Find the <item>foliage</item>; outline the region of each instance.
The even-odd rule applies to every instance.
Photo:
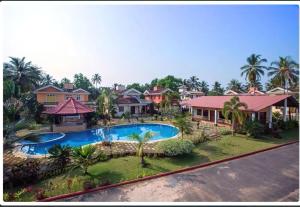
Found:
[[[39,82],[42,82],[38,85],[41,86],[52,85],[56,82],[51,75],[43,73],[41,75],[41,81]]]
[[[81,73],[77,74],[75,74],[74,77],[74,84],[76,88],[81,88],[85,90],[89,90],[92,86],[92,85],[89,79]]]
[[[209,91],[208,95],[212,96],[216,96],[223,95],[224,91],[224,88],[222,88],[220,83],[217,81],[213,84],[212,88],[213,87],[211,91]]]
[[[224,127],[219,129],[219,133],[222,135],[228,135],[232,133],[232,131]]]
[[[209,140],[207,134],[206,134],[204,129],[203,128],[200,132],[200,134],[196,134],[191,137],[190,139],[193,143],[193,144],[197,145],[198,144],[203,143]]]
[[[83,190],[87,191],[88,190],[92,189],[96,187],[96,184],[92,181],[85,181],[83,184]]]
[[[70,162],[70,158],[71,148],[68,146],[64,146],[57,144],[53,146],[48,150],[49,156],[48,158],[53,161],[54,164],[58,165],[63,168]]]
[[[176,156],[191,153],[194,147],[195,147],[192,141],[188,140],[184,140],[173,139],[169,140],[160,142],[159,143],[157,146],[157,149],[163,152],[165,156]]]
[[[239,101],[239,97],[235,96],[231,98],[230,101],[226,101],[222,110],[222,113],[226,120],[227,120],[230,118],[231,118],[232,126],[232,135],[234,135],[236,128],[236,124],[238,124],[242,125],[246,118],[246,113],[241,110],[241,108],[247,109],[247,105],[244,103]]]
[[[115,108],[114,105],[115,99],[114,101],[113,95],[111,91],[107,89],[103,89],[100,96],[98,97],[96,102],[97,106],[96,112],[97,110],[98,115],[103,116],[104,120],[105,119],[111,120],[109,119],[114,116],[115,112]]]
[[[182,84],[182,79],[178,78],[173,77],[175,76],[169,75],[167,76],[166,77],[159,80],[158,79],[157,85],[165,88],[168,88],[174,91],[177,91],[179,86]]]
[[[145,84],[145,85],[137,83],[133,83],[126,86],[128,87],[125,88],[129,89],[133,89],[132,88],[137,90],[143,93],[145,90],[150,89],[149,84]]]
[[[228,90],[232,90],[238,93],[243,92],[243,88],[242,83],[235,79],[232,79],[228,84],[226,89]]]
[[[206,96],[208,94],[209,90],[209,86],[207,82],[205,81],[201,81],[199,84],[200,89]]]
[[[19,95],[19,91],[16,90],[20,89],[14,85],[16,84],[11,80],[4,80],[3,83],[3,100],[5,101],[13,97],[18,97]]]
[[[247,120],[249,121],[246,121],[242,128],[242,130],[246,132],[247,136],[258,137],[259,137],[259,135],[263,134],[264,130],[264,125],[263,125],[257,121]]]
[[[77,147],[73,148],[72,151],[71,155],[73,159],[74,163],[74,168],[80,168],[83,170],[84,174],[87,174],[88,167],[94,163],[98,158],[98,157],[96,154],[95,156],[96,148],[94,145],[84,145],[86,146]]]
[[[40,171],[39,162],[35,160],[31,161],[29,161],[16,165],[11,168],[11,172],[8,175],[10,181],[13,187],[14,186],[26,185],[34,183],[38,180],[39,173]]]
[[[145,166],[144,153],[144,147],[146,143],[152,139],[153,135],[152,133],[148,131],[148,132],[145,133],[143,137],[135,133],[131,135],[130,134],[130,139],[134,141],[137,141],[137,157],[138,155],[141,159],[141,165],[144,166]]]
[[[280,81],[280,86],[286,89],[288,88],[288,84],[292,86],[295,82],[299,81],[299,64],[290,58],[292,57],[286,56],[288,57],[279,57],[279,61],[275,61],[271,63],[271,65],[268,69],[268,76],[272,77],[273,81],[277,81],[277,85]]]
[[[162,116],[165,116],[170,120],[177,116],[180,112],[180,109],[177,107],[163,107],[162,109],[161,107],[161,112]]]
[[[257,88],[257,90],[261,91],[263,90],[263,86],[261,82],[257,80],[255,81],[251,82],[253,83],[248,83],[244,85],[243,86],[245,91],[249,91],[251,87],[253,87]]]
[[[25,92],[27,91],[34,90],[40,81],[41,79],[41,71],[39,67],[33,65],[31,61],[27,62],[25,61],[25,57],[21,58],[13,57],[9,57],[10,59],[11,60],[7,63],[6,61],[3,65],[4,75],[4,79],[7,80],[12,80],[17,87],[19,87],[21,92]]]
[[[37,123],[42,123],[43,119],[42,120],[41,115],[44,109],[44,106],[38,102],[35,94],[31,92],[26,92],[28,93],[23,93],[21,97],[20,96],[20,100],[23,104],[23,115],[24,113],[26,117],[30,119],[34,119]]]
[[[245,75],[246,80],[249,82],[251,87],[254,87],[255,85],[254,83],[259,80],[262,78],[260,77],[264,75],[264,70],[268,68],[267,67],[262,65],[262,64],[267,62],[268,61],[264,58],[261,58],[261,55],[251,54],[247,59],[247,64],[241,67],[242,73],[241,71],[241,76]]]
[[[102,80],[102,77],[97,73],[93,75],[92,80],[93,84],[97,85],[96,86],[96,89],[98,84],[100,85]]]
[[[181,115],[176,116],[174,121],[173,124],[180,129],[181,133],[181,137],[183,138],[184,133],[187,134],[191,134],[192,132],[192,126],[191,122],[190,122],[185,114],[181,114]]]

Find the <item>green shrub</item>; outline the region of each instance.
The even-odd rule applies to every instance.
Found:
[[[250,136],[257,137],[263,133],[264,131],[264,126],[260,123],[257,121],[248,121],[243,125],[242,130],[243,131],[245,131],[247,136]]]
[[[157,145],[158,150],[163,152],[165,156],[176,156],[184,154],[187,154],[192,152],[192,150],[195,146],[191,140],[173,139],[171,140],[169,140],[161,142]]]
[[[200,133],[200,134],[195,135],[190,138],[190,139],[193,143],[194,144],[196,145],[207,141],[209,140],[207,134],[206,134],[204,129],[202,129]]]
[[[141,123],[145,123],[144,119],[142,117],[140,120]]]
[[[227,128],[220,128],[219,132],[220,132],[221,135],[228,135],[232,134],[232,130]]]

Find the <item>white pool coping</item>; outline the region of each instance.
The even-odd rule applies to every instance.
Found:
[[[130,124],[122,124],[110,126],[113,127],[117,126],[136,125],[146,125],[144,124],[153,125],[163,125],[173,127],[177,129],[178,129],[179,132],[174,136],[169,138],[166,138],[158,140],[153,140],[148,142],[148,143],[152,143],[164,141],[172,139],[176,139],[181,134],[179,128],[175,126],[170,124],[160,123],[134,123]],[[49,154],[43,154],[33,155],[22,152],[20,147],[24,146],[25,145],[35,145],[35,143],[34,144],[30,144],[18,145],[14,148],[13,153],[15,156],[23,158],[44,158],[49,157]],[[110,142],[119,143],[137,143],[137,141],[125,140],[113,140]],[[81,146],[102,144],[101,143],[104,141],[98,141],[100,142],[89,143],[91,144],[81,145]],[[60,133],[63,134],[61,137],[51,140],[52,141],[63,138],[65,135],[65,133]],[[46,141],[48,142],[36,143],[36,144],[40,144],[49,142],[51,141]],[[96,128],[99,129],[103,129],[104,127],[100,128]],[[95,129],[87,129],[90,130],[97,130]],[[40,134],[46,134],[47,132],[43,133]],[[83,130],[86,131],[88,130]]]

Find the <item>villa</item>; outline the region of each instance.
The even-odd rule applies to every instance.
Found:
[[[91,104],[88,102],[89,98],[89,92],[81,88],[75,89],[72,83],[67,83],[65,84],[64,84],[63,88],[59,88],[53,85],[48,85],[40,88],[34,91],[35,95],[36,93],[37,101],[42,104],[43,104],[46,109],[55,107],[60,104],[64,103],[67,99],[71,97],[78,101],[87,105]]]
[[[258,90],[256,87],[250,87],[249,91],[247,93],[243,93],[237,92],[233,90],[228,90],[224,92],[224,95],[250,95],[248,94],[253,95],[263,95],[267,94],[263,92]]]
[[[163,88],[159,86],[156,86],[152,89],[154,90],[147,90],[144,92],[145,100],[147,100],[157,104],[161,103],[164,99],[165,101],[165,97],[168,92],[174,92],[171,89],[167,88]]]
[[[181,85],[178,89],[178,90],[180,94],[180,100],[187,100],[199,97],[205,95],[202,91],[194,90],[189,91],[187,86],[183,85]]]
[[[297,115],[296,118],[299,113],[298,104],[297,100],[291,95],[278,95],[274,96],[266,95],[246,95],[237,95],[242,103],[246,103],[248,107],[245,111],[250,119],[257,120],[263,124],[267,124],[269,128],[272,128],[272,117],[273,107],[284,107],[283,113],[284,121],[288,120],[287,119],[287,108],[294,108]],[[230,100],[234,96],[230,95],[226,95],[224,96],[204,96],[197,98],[181,102],[181,106],[184,108],[188,108],[192,116],[193,120],[201,120],[211,122],[215,124],[228,124],[231,122],[227,122],[222,114],[222,110],[225,102]]]
[[[140,98],[142,94],[141,92],[135,89],[125,89],[125,86],[119,85],[118,85],[114,91],[117,97],[116,98],[116,116],[121,117],[124,113],[128,112],[133,116],[138,116],[142,114],[147,112],[147,111],[150,107],[151,101]]]

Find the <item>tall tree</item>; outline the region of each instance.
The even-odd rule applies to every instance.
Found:
[[[77,74],[75,74],[74,77],[74,84],[76,88],[81,88],[85,90],[89,90],[92,86],[92,85],[89,79],[81,73]]]
[[[188,119],[186,114],[181,114],[176,116],[174,121],[174,125],[180,129],[181,133],[181,137],[183,140],[184,133],[186,134],[190,134],[192,131],[192,125],[190,121]]]
[[[96,86],[97,89],[97,85],[98,83],[100,86],[102,79],[102,77],[97,73],[93,75],[92,80],[93,84],[95,84]]]
[[[47,74],[43,74],[41,80],[41,86],[44,86],[54,84],[55,80],[51,75]]]
[[[143,93],[146,89],[144,85],[137,83],[133,83],[126,86],[128,87],[125,88],[130,89],[135,89]]]
[[[166,76],[165,78],[161,79],[157,82],[157,86],[158,85],[165,88],[169,88],[174,91],[177,91],[179,86],[182,84],[182,80],[179,78],[177,78],[171,75]]]
[[[213,90],[209,91],[208,95],[215,96],[223,95],[224,91],[224,89],[218,81],[217,81],[213,84],[212,89]]]
[[[251,87],[254,87],[254,83],[257,81],[259,81],[264,74],[264,70],[268,68],[267,67],[262,65],[262,64],[267,62],[268,61],[264,58],[261,58],[261,55],[251,54],[247,59],[247,64],[241,67],[242,73],[241,71],[241,76],[244,76],[245,74],[245,79],[250,83]]]
[[[201,81],[199,84],[200,89],[206,96],[208,94],[209,90],[209,86],[207,82],[205,81]]]
[[[235,133],[236,128],[236,124],[243,124],[246,118],[246,113],[241,109],[247,109],[248,107],[246,103],[240,102],[239,97],[237,96],[235,96],[231,98],[230,101],[226,101],[223,108],[222,113],[226,120],[230,119],[231,117],[232,131],[232,135],[236,134]]]
[[[200,81],[199,83],[199,78],[195,76],[191,76],[187,81],[188,84],[191,90],[200,90],[201,88]]]
[[[297,82],[299,78],[299,64],[290,58],[292,57],[286,56],[288,57],[279,57],[279,61],[275,61],[271,63],[271,65],[268,69],[268,76],[269,76],[278,81],[280,81],[282,87],[286,90],[287,90],[290,84],[290,86]]]
[[[228,90],[232,90],[238,93],[240,92],[244,92],[243,91],[242,83],[235,79],[232,79],[228,84],[226,89]]]
[[[10,57],[10,61],[7,63],[6,61],[3,65],[4,71],[4,78],[7,79],[14,81],[15,85],[20,88],[20,90],[22,93],[27,91],[34,90],[38,85],[41,79],[41,73],[42,73],[39,67],[33,65],[31,61],[27,62],[25,61],[25,57],[21,58],[14,57]]]

